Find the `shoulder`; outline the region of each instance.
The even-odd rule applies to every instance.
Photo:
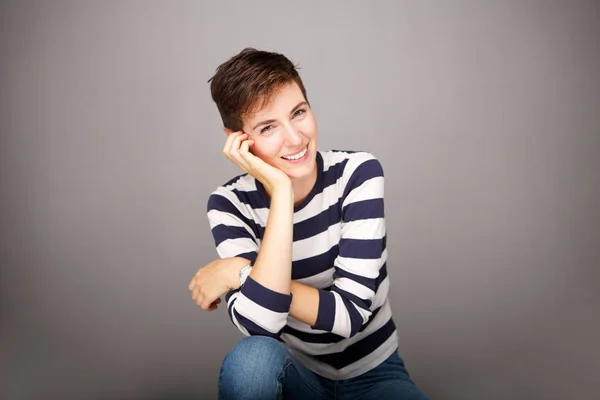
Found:
[[[220,208],[227,203],[239,208],[243,205],[251,205],[252,199],[255,195],[257,191],[256,180],[251,176],[247,174],[243,174],[235,177],[224,183],[211,192],[208,200],[207,207],[208,211],[216,208]]]
[[[321,151],[323,159],[323,169],[326,171],[330,169],[336,170],[338,177],[345,178],[346,182],[354,175],[359,174],[364,175],[383,176],[383,169],[381,164],[377,157],[371,153],[366,151],[337,150]]]

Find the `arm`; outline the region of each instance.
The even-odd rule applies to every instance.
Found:
[[[383,170],[380,163],[368,153],[359,153],[345,169],[345,187],[342,199],[342,225],[339,254],[334,263],[335,269],[333,287],[329,290],[317,289],[292,281],[291,288],[293,298],[290,310],[290,315],[316,329],[324,330],[345,337],[350,337],[357,333],[363,324],[367,322],[371,314],[370,308],[376,289],[376,281],[379,275],[379,270],[385,261],[385,254],[384,187]]]
[[[289,295],[290,291],[292,256],[293,230],[293,192],[290,184],[289,188],[285,186],[272,194],[269,213],[260,251],[249,276],[259,284],[278,293]]]
[[[235,325],[246,335],[256,334],[278,337],[286,323],[291,301],[290,287],[293,232],[293,192],[291,182],[285,173],[267,164],[248,150],[252,142],[245,133],[229,133],[223,153],[243,170],[261,182],[271,197],[271,205],[259,255],[257,240],[249,226],[249,222],[233,204],[239,203],[232,192],[223,190],[224,197],[214,194],[209,199],[208,216],[220,257],[243,257],[247,255],[255,259],[254,267],[243,288],[233,290],[226,296],[229,314]],[[240,249],[235,246],[239,243],[245,243],[246,248]],[[233,202],[227,200],[228,195]]]
[[[284,234],[275,231],[277,224],[283,225],[286,221],[284,207],[277,207],[276,196],[272,197],[272,205],[259,253],[258,241],[251,228],[253,222],[235,205],[236,201],[235,195],[230,191],[220,188],[211,195],[208,202],[208,218],[219,256],[228,259],[225,264],[229,268],[231,280],[230,286],[232,290],[226,295],[228,313],[232,321],[244,335],[261,335],[278,337],[287,320],[291,299],[289,284],[291,280],[291,215],[289,219],[290,229],[289,249],[287,253],[280,250],[285,244],[278,241],[286,239]],[[289,257],[289,269],[279,268],[277,274],[269,271],[268,266],[281,264],[269,264],[269,256],[279,257],[278,262],[285,262],[285,257]],[[254,262],[254,266],[243,287],[239,287],[239,270],[250,261]],[[277,218],[283,214],[283,218]],[[285,286],[287,282],[287,294]]]

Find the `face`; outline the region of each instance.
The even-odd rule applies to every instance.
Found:
[[[244,121],[244,132],[248,134],[250,139],[254,139],[254,144],[251,148],[252,153],[267,163],[283,171],[293,180],[299,180],[310,179],[316,175],[317,127],[315,118],[300,89],[296,83],[292,82],[283,86],[272,97],[267,105],[256,112]]]

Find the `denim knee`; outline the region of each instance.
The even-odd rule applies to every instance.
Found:
[[[272,338],[264,336],[251,336],[240,340],[226,356],[222,365],[219,380],[219,399],[280,399],[282,391],[282,384],[281,380],[285,363],[288,358],[287,351],[282,343]]]

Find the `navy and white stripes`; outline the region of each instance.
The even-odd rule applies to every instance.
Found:
[[[307,198],[294,208],[294,229],[292,259],[292,279],[319,289],[319,311],[314,327],[303,323],[288,315],[292,297],[271,291],[249,277],[240,290],[232,291],[226,296],[228,311],[232,321],[244,335],[265,335],[277,338],[285,343],[291,353],[313,371],[331,379],[347,379],[361,374],[373,368],[388,357],[397,347],[396,332],[388,300],[389,281],[387,277],[386,229],[384,215],[384,177],[381,165],[375,157],[365,152],[328,151],[317,153],[318,176],[315,186]],[[208,202],[208,217],[219,256],[224,257],[240,256],[254,261],[258,253],[269,213],[269,201],[261,184],[249,175],[242,175],[213,191]]]

